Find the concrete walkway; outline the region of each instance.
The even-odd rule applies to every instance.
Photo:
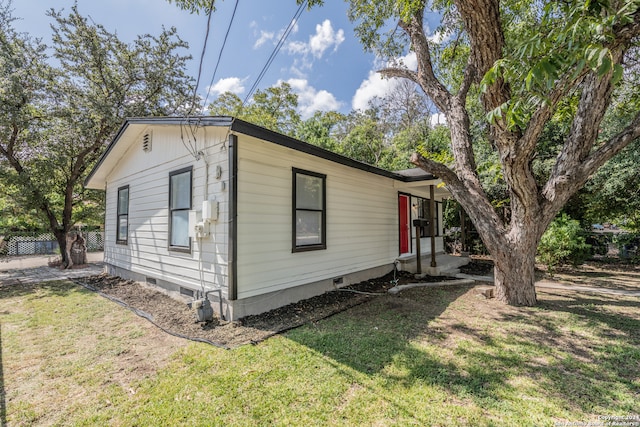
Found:
[[[636,296],[640,297],[640,291],[632,291],[620,289],[614,289],[598,287],[583,286],[564,283],[546,279],[536,281],[535,286],[536,288],[542,290],[552,289],[601,294],[628,296]],[[454,277],[461,279],[469,279],[481,282],[486,282],[493,283],[494,280],[492,276],[482,276],[463,274],[455,274]]]
[[[633,291],[618,289],[614,289],[598,287],[593,287],[576,285],[566,284],[559,282],[544,279],[536,282],[535,284],[536,288],[541,290],[550,289],[569,290],[569,291],[593,293],[626,296],[635,296],[640,297],[640,291]]]
[[[67,270],[61,270],[55,267],[48,267],[49,263],[54,261],[59,258],[55,255],[45,256],[27,256],[0,258],[0,285],[24,284],[83,277],[100,274],[104,271],[103,256],[103,252],[92,252],[87,254],[88,263],[85,267]]]

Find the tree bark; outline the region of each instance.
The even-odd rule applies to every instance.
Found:
[[[61,263],[60,268],[70,268],[70,259],[68,251],[67,238],[67,234],[64,230],[56,229],[53,233],[58,243],[61,257]]]
[[[523,238],[512,246],[493,253],[494,263],[495,297],[500,301],[510,305],[523,306],[532,306],[536,304],[537,300],[535,288],[535,254],[537,249],[538,241],[534,236],[529,236]]]

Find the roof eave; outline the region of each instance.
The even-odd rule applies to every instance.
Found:
[[[403,182],[431,181],[439,178],[432,175],[412,176],[407,176],[376,167],[287,136],[230,116],[202,116],[200,117],[153,117],[127,118],[118,131],[87,177],[84,181],[84,186],[88,188],[98,188],[91,186],[91,182],[113,149],[130,125],[191,125],[229,127],[233,131],[270,142],[350,167]]]

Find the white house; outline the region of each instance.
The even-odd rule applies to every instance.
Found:
[[[435,235],[442,236],[442,198],[449,195],[436,178],[418,170],[388,172],[231,117],[163,118],[131,118],[125,122],[85,182],[86,188],[106,190],[105,261],[109,274],[153,284],[193,297],[212,289],[221,289],[225,319],[234,319],[266,311],[343,286],[389,273],[398,257],[405,261],[415,259],[416,228],[411,225],[413,219],[429,217],[433,205]],[[428,257],[431,247],[430,237],[421,238],[422,255]],[[436,252],[443,249],[442,237],[435,237]],[[427,236],[429,227],[421,231]]]

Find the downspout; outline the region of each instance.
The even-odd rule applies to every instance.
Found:
[[[103,231],[102,240],[102,244],[103,258],[102,260],[105,266],[103,269],[103,273],[106,273],[108,270],[107,264],[105,262],[105,244],[107,236],[106,223],[107,225],[107,210],[106,206],[107,204],[108,186],[108,182],[109,181],[105,180],[104,197],[104,204],[105,208],[104,211],[102,233]],[[129,230],[130,224],[129,219],[129,215],[127,215],[127,234],[129,234]],[[116,219],[117,217],[117,203],[116,205]],[[116,226],[117,228],[117,223]]]
[[[207,159],[207,130],[206,126],[203,126],[203,149],[199,153],[202,157],[205,164],[205,172],[204,195],[204,199],[205,201],[209,199],[209,163]]]
[[[237,179],[238,163],[238,139],[236,135],[230,134],[228,141],[229,171],[229,211],[228,234],[229,238],[228,245],[228,300],[237,300],[237,207],[238,185]]]

